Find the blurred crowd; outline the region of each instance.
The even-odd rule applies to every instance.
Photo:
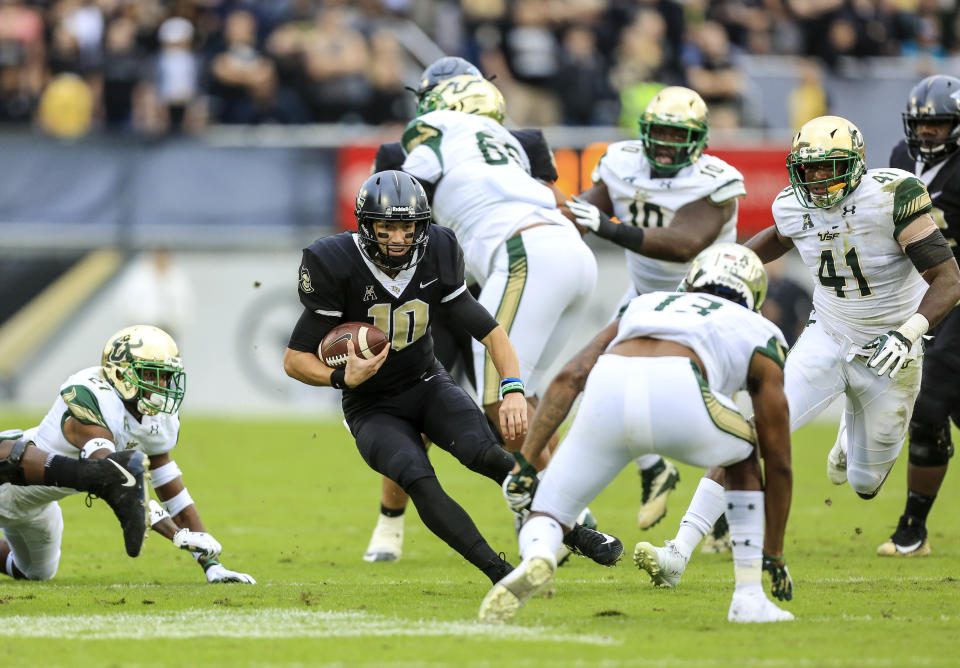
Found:
[[[79,135],[91,129],[154,134],[197,130],[211,123],[233,124],[338,122],[379,124],[405,122],[414,112],[413,98],[404,86],[415,85],[418,72],[436,53],[424,48],[425,35],[448,54],[466,57],[496,79],[509,101],[511,117],[526,125],[632,125],[649,97],[662,85],[681,84],[697,89],[709,104],[713,126],[734,127],[750,123],[742,108],[746,83],[737,61],[742,54],[809,55],[796,104],[817,104],[817,71],[835,66],[843,57],[918,56],[936,61],[957,52],[958,0],[460,0],[0,0],[0,123],[38,123],[57,135]]]

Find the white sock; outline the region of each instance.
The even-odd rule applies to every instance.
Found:
[[[703,477],[700,481],[691,501],[681,521],[674,543],[680,553],[688,560],[698,544],[711,529],[726,507],[726,502],[723,486],[713,480]]]
[[[663,460],[659,454],[647,454],[636,458],[635,461],[638,470],[646,470],[651,468]]]
[[[725,494],[727,503],[726,516],[729,525],[735,570],[736,592],[762,591],[761,581],[762,567],[762,553],[764,534],[764,493],[760,491],[729,491]]]
[[[521,556],[525,559],[535,556],[550,556],[555,558],[563,539],[563,531],[561,525],[551,517],[543,515],[537,515],[526,522],[521,530],[518,540]]]

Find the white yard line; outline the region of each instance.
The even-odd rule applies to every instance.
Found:
[[[287,609],[266,609],[253,611],[205,609],[145,614],[126,614],[15,616],[4,617],[0,630],[0,637],[39,638],[134,639],[187,638],[204,636],[246,638],[265,638],[422,636],[426,637],[447,636],[521,640],[532,643],[557,642],[596,645],[622,644],[608,635],[565,633],[558,630],[541,627],[507,626],[488,626],[473,622],[448,622],[432,620],[412,621],[357,612],[336,612]]]

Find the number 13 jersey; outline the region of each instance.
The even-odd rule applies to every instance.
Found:
[[[905,253],[897,239],[907,224],[931,210],[931,201],[924,185],[908,172],[897,169],[871,169],[865,173],[859,186],[840,203],[828,209],[805,208],[797,200],[791,187],[782,191],[774,201],[772,211],[776,227],[781,236],[791,238],[811,274],[814,285],[813,301],[817,319],[829,332],[842,335],[861,345],[880,335],[897,328],[916,310],[928,286]]]

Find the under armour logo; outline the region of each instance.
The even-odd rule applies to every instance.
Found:
[[[850,205],[852,206],[844,206],[842,211],[842,215],[845,216],[849,214],[850,215],[854,215],[855,213],[856,206],[854,205]]]

